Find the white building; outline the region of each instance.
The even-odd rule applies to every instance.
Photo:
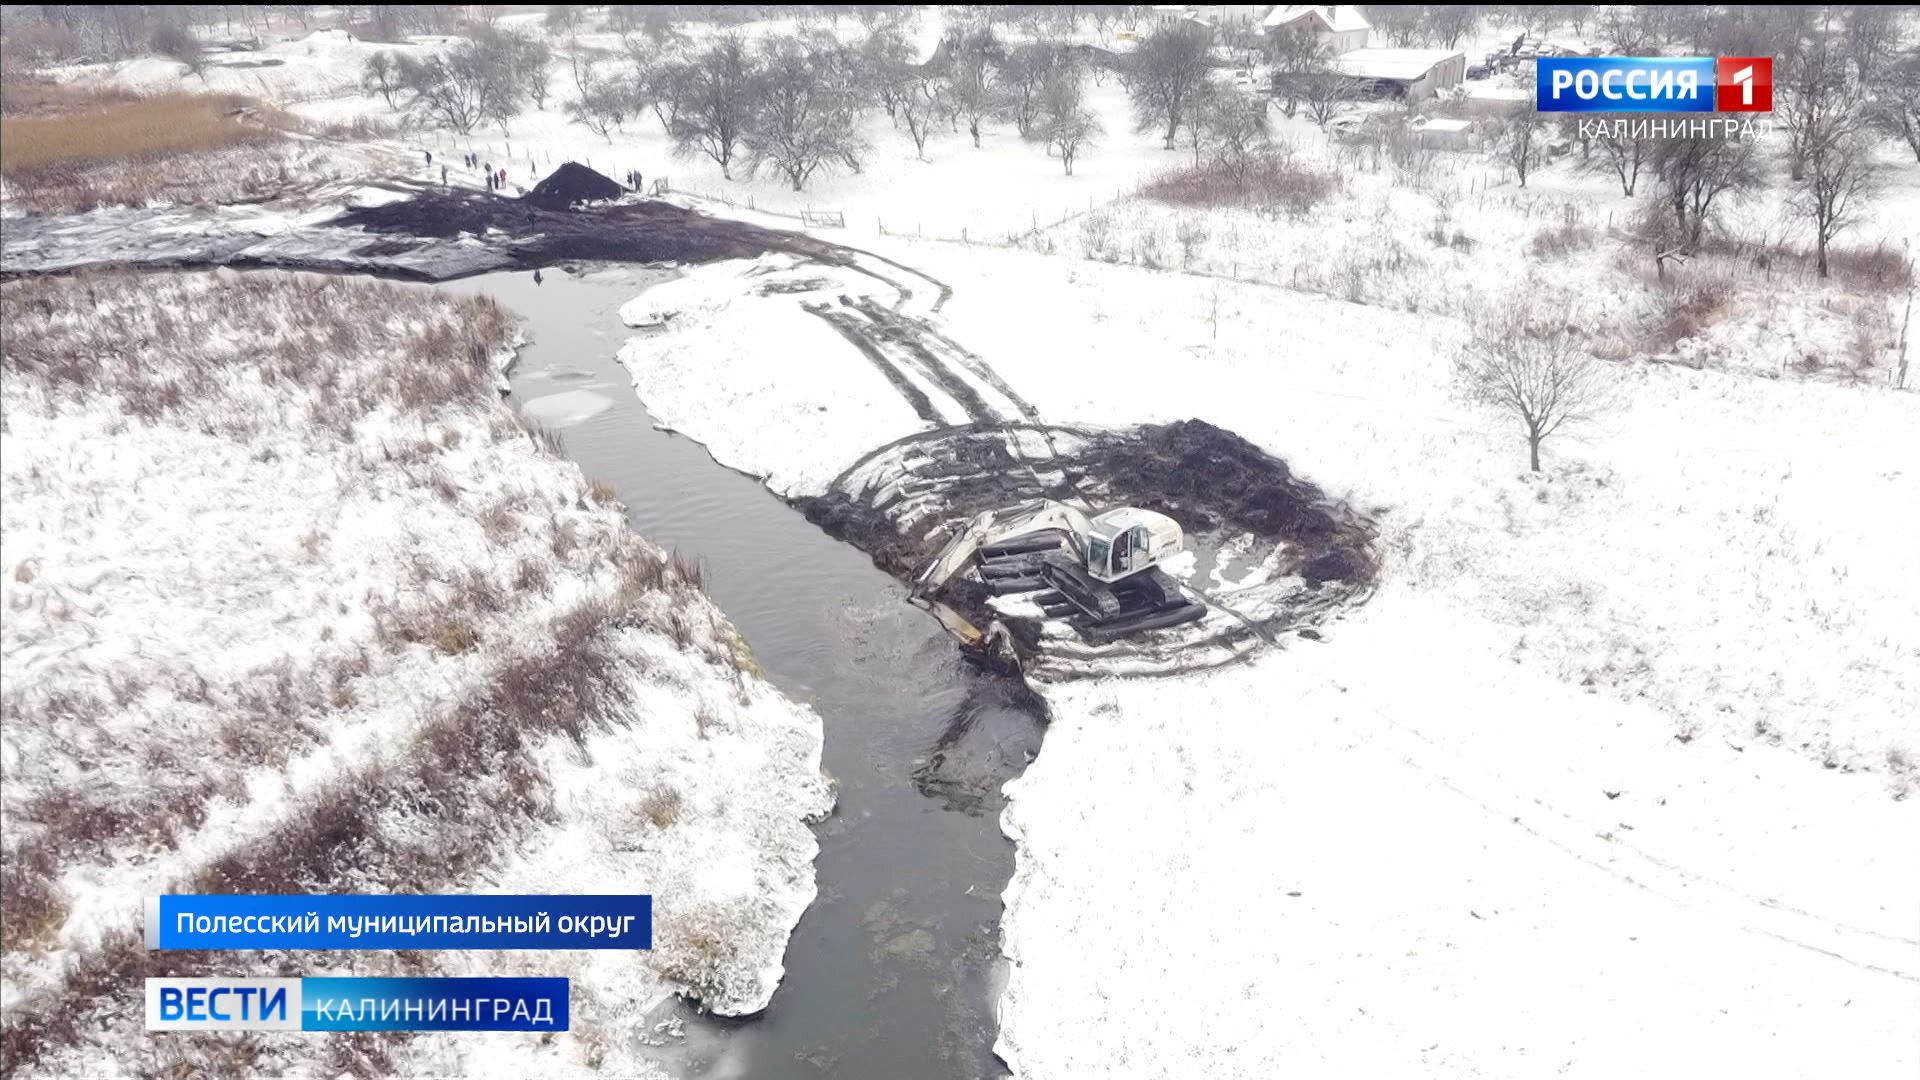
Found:
[[[1417,101],[1443,92],[1461,84],[1465,79],[1466,61],[1464,51],[1443,49],[1363,48],[1338,55],[1334,66],[1344,74],[1360,79],[1395,86],[1398,94],[1410,101]]]
[[[1281,5],[1273,8],[1263,21],[1264,30],[1269,36],[1284,33],[1307,33],[1326,43],[1329,52],[1338,55],[1367,47],[1371,26],[1358,7],[1353,5]]]
[[[1162,28],[1184,25],[1206,27],[1222,35],[1250,32],[1258,33],[1272,5],[1154,5],[1151,10],[1154,28]]]
[[[1434,117],[1418,119],[1410,125],[1419,145],[1438,149],[1453,150],[1466,150],[1470,148],[1473,131],[1473,124],[1465,119]]]
[[[1223,32],[1232,33],[1261,32],[1264,18],[1273,10],[1273,5],[1223,5],[1193,5],[1192,10],[1198,19]]]

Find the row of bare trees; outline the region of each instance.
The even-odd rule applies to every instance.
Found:
[[[631,34],[624,38],[626,55],[617,63],[576,55],[572,64],[578,97],[566,106],[571,118],[607,138],[626,121],[650,111],[683,156],[709,158],[731,179],[737,167],[775,172],[800,191],[813,176],[838,167],[858,171],[869,148],[863,133],[863,118],[882,108],[924,159],[927,143],[941,133],[965,131],[977,147],[989,125],[1010,121],[1026,139],[1044,143],[1070,173],[1078,155],[1100,131],[1097,119],[1083,101],[1084,74],[1067,48],[1039,42],[1003,49],[988,31],[956,37],[926,64],[896,25],[886,25],[853,44],[825,31],[775,37],[751,44],[739,36],[724,33],[698,46],[670,34]]]
[[[550,45],[541,37],[483,27],[472,32],[469,40],[442,52],[421,56],[384,50],[367,57],[362,70],[363,87],[381,96],[391,108],[408,110],[429,123],[466,135],[489,123],[504,125],[529,104],[544,109],[549,97]]]

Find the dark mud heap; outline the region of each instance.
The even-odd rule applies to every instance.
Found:
[[[851,260],[849,252],[800,233],[765,228],[745,222],[713,217],[667,201],[655,199],[571,210],[485,192],[427,190],[410,200],[350,209],[331,223],[346,228],[357,227],[399,243],[457,239],[463,235],[480,238],[523,269],[575,260],[596,261],[701,263],[730,258],[755,258],[776,250],[839,266]],[[581,167],[584,171],[610,184],[614,182]],[[567,171],[564,167],[547,180],[555,180]]]
[[[548,210],[565,210],[582,203],[620,198],[628,192],[620,184],[590,168],[569,160],[536,185],[521,201]]]
[[[1051,634],[1045,620],[1006,613],[979,581],[956,577],[940,597],[979,628],[999,620],[1021,646],[1026,670],[1059,679],[1117,672],[1163,673],[1209,667],[1236,659],[1253,636],[1271,640],[1289,631],[1311,637],[1322,620],[1370,595],[1376,567],[1372,522],[1293,473],[1286,463],[1226,429],[1197,420],[1121,429],[983,423],[924,432],[880,449],[843,474],[822,497],[798,500],[803,513],[823,530],[868,552],[881,569],[909,582],[975,514],[1045,498],[1071,503],[1093,511],[1129,505],[1165,513],[1181,523],[1191,550],[1234,561],[1233,576],[1251,582],[1223,594],[1218,612],[1199,625],[1151,631],[1103,646]]]

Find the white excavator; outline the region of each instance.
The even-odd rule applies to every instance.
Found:
[[[915,580],[913,597],[930,601],[970,569],[988,592],[999,595],[1034,592],[1036,601],[1048,616],[1064,617],[1091,640],[1105,642],[1124,635],[1194,620],[1204,615],[1204,607],[1186,596],[1178,583],[1159,566],[1185,549],[1182,528],[1168,515],[1133,507],[1114,508],[1091,517],[1073,506],[1050,500],[1040,500],[1004,510],[982,512],[957,534]]]

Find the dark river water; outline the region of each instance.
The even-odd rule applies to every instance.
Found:
[[[698,443],[656,429],[615,356],[630,334],[618,317],[619,306],[670,272],[620,266],[575,276],[554,268],[537,285],[528,272],[497,273],[438,287],[461,293],[491,293],[524,318],[528,339],[511,374],[512,400],[528,419],[560,434],[569,458],[616,489],[637,532],[701,560],[708,590],[745,637],[766,674],[790,698],[813,705],[825,722],[824,766],[837,782],[838,808],[819,826],[818,898],[802,918],[786,951],[786,977],[767,1011],[742,1021],[704,1017],[679,1004],[685,1035],[646,1052],[674,1074],[707,1077],[972,1078],[1006,1073],[991,1051],[1002,966],[997,954],[1000,895],[1012,871],[1012,846],[999,830],[1000,788],[1039,751],[1043,723],[1019,684],[970,668],[929,615],[907,604],[905,590],[857,549],[830,539],[752,478],[721,467]]]

